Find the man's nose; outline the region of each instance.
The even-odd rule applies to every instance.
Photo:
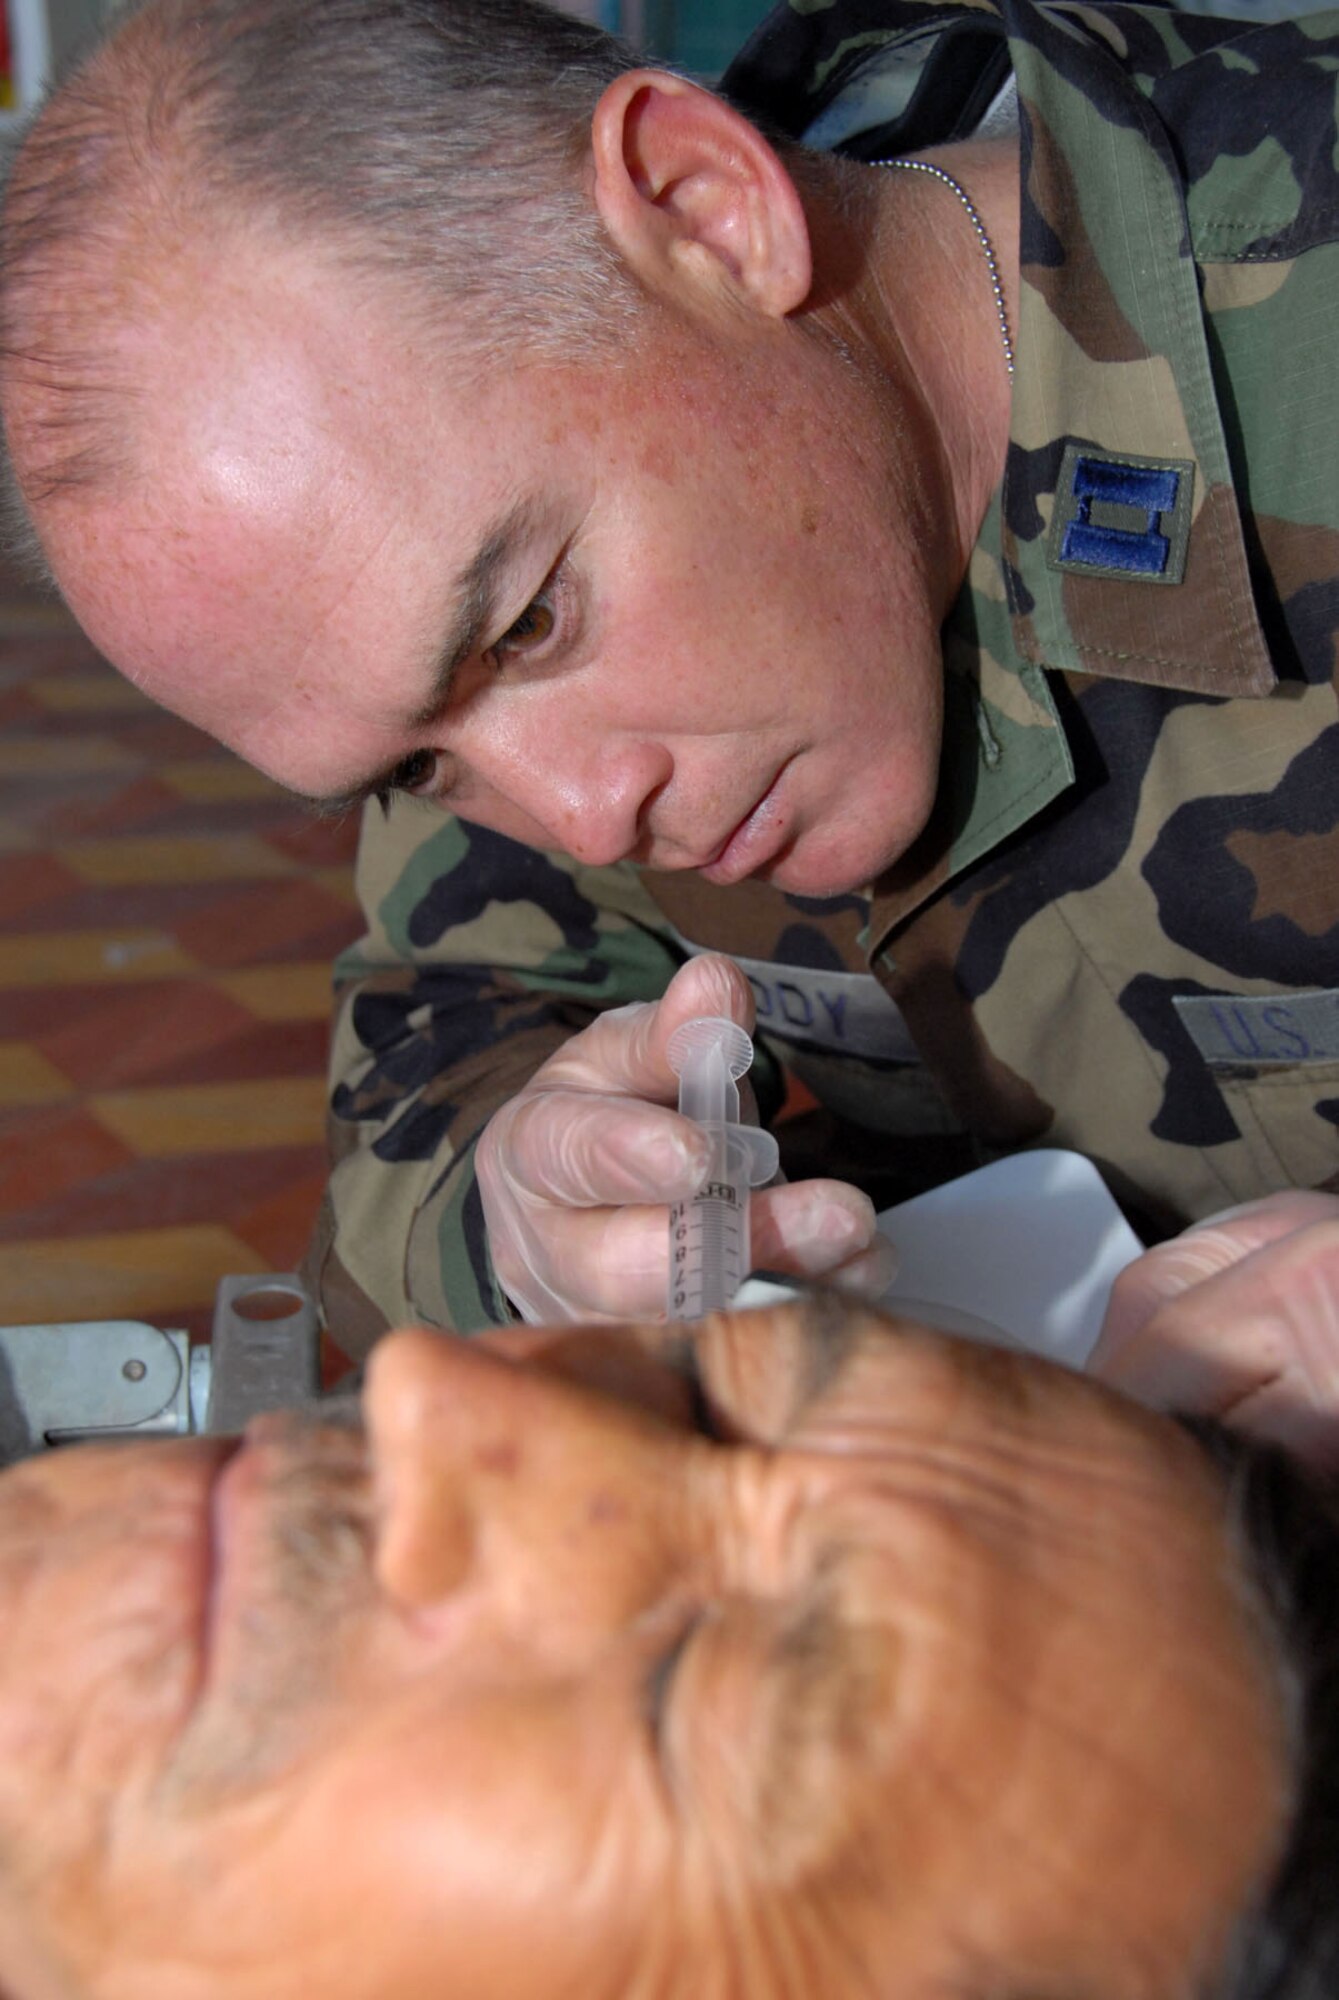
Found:
[[[575,707],[567,712],[553,702],[523,714],[465,720],[449,747],[466,774],[457,805],[461,814],[538,845],[558,848],[589,866],[607,865],[635,854],[647,835],[648,809],[673,772],[673,757],[664,746],[645,738],[623,738],[595,725],[587,727]]]
[[[407,1608],[425,1610],[479,1586],[504,1613],[542,1621],[550,1617],[577,1634],[611,1626],[658,1599],[683,1561],[687,1440],[646,1415],[525,1365],[498,1359],[462,1341],[416,1331],[391,1335],[376,1348],[368,1372],[364,1409],[375,1474],[377,1507],[376,1576],[386,1597]]]

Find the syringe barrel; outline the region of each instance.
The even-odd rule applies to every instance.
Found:
[[[751,1267],[749,1162],[747,1152],[730,1126],[709,1127],[714,1142],[712,1164],[705,1181],[693,1196],[672,1205],[670,1215],[670,1266],[667,1314],[671,1320],[693,1320],[728,1306]]]
[[[756,1128],[741,1125],[737,1080],[749,1066],[753,1051],[748,1032],[727,1017],[700,1017],[681,1024],[668,1040],[668,1058],[679,1079],[678,1109],[712,1139],[711,1166],[695,1196],[672,1205],[670,1213],[670,1269],[667,1310],[670,1319],[695,1319],[728,1306],[751,1268],[749,1212],[751,1185],[762,1185],[776,1171],[777,1142]]]

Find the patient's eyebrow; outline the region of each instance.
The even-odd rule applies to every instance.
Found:
[[[455,609],[432,668],[425,700],[402,719],[405,730],[414,733],[430,725],[450,702],[456,675],[486,639],[495,620],[501,581],[517,562],[522,548],[534,536],[537,512],[530,501],[518,501],[486,529],[474,553],[456,575],[450,592]],[[403,757],[336,793],[306,797],[304,801],[323,817],[342,817],[372,797],[391,789]]]
[[[886,1646],[877,1632],[849,1624],[843,1614],[840,1583],[827,1573],[768,1647],[755,1688],[752,1757],[738,1766],[744,1789],[741,1798],[761,1868],[789,1880],[815,1861],[828,1858],[851,1829],[853,1813],[859,1811],[861,1778],[880,1757],[881,1728],[891,1710],[893,1693]]]
[[[805,1379],[803,1386],[804,1405],[816,1400],[841,1372],[848,1359],[868,1332],[866,1316],[852,1306],[849,1296],[832,1287],[807,1290],[800,1295],[799,1309],[804,1341]]]

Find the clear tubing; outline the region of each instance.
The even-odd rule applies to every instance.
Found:
[[[726,1017],[701,1017],[681,1025],[669,1040],[668,1057],[679,1079],[678,1109],[710,1137],[712,1149],[706,1179],[693,1196],[671,1205],[669,1229],[670,1268],[667,1311],[671,1320],[692,1320],[727,1306],[750,1270],[750,1187],[770,1180],[777,1167],[778,1148],[770,1134],[741,1123],[737,1080],[752,1062],[753,1046],[747,1032]]]

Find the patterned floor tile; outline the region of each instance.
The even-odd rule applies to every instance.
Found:
[[[255,1028],[254,1018],[236,999],[205,981],[184,979],[177,981],[150,981],[114,988],[81,989],[85,998],[92,991],[95,1003],[29,1036],[52,1063],[84,1092],[184,1081],[201,1073],[216,1051]]]
[[[300,1257],[295,1245],[305,1247],[320,1205],[326,1179],[327,1165],[323,1146],[311,1151],[307,1171],[303,1174],[296,1160],[288,1183],[231,1218],[231,1227],[257,1254],[260,1268],[285,1269],[295,1267]]]
[[[176,936],[200,965],[216,969],[234,969],[246,964],[308,960],[317,955],[330,956],[348,940],[351,927],[349,908],[307,879],[290,883],[239,885],[234,892],[211,903],[206,915],[191,915],[176,925]]]
[[[228,1230],[210,1225],[173,1229],[128,1231],[0,1245],[0,1299],[7,1324],[39,1323],[57,1319],[155,1318],[165,1306],[175,1305],[203,1306],[212,1303],[220,1277],[254,1267],[254,1254],[248,1244]]]
[[[43,713],[29,685],[9,686],[0,694],[0,728],[24,733],[40,729]]]
[[[33,936],[43,933],[109,931],[178,933],[187,922],[207,930],[213,910],[225,911],[235,893],[236,883],[228,880],[131,883],[92,886],[79,881],[67,892],[30,908],[12,929]]]
[[[119,989],[109,989],[102,983],[72,983],[58,987],[36,986],[0,989],[0,1039],[32,1039],[40,1044],[49,1037],[92,1021],[95,1028]],[[159,982],[164,991],[175,985],[175,981]]]
[[[272,781],[259,772],[235,759],[216,756],[184,764],[164,763],[158,774],[161,780],[181,798],[192,801],[218,802],[263,800],[270,803],[283,795]]]
[[[332,1006],[332,962],[325,957],[312,961],[244,968],[215,974],[214,987],[227,994],[256,1017],[270,1021],[329,1020]]]
[[[168,760],[208,759],[217,756],[218,747],[211,739],[178,718],[151,709],[143,716],[133,715],[117,719],[116,732],[119,741],[133,747],[136,754],[155,763]]]
[[[252,1264],[260,1249],[252,1230],[253,1223],[289,1258],[304,1244],[320,1198],[325,1166],[323,1144],[152,1159],[129,1157],[124,1150],[100,1172],[90,1173],[41,1200],[32,1200],[22,1218],[16,1213],[0,1214],[0,1241],[98,1235],[109,1232],[202,1226],[224,1226],[250,1246]]]
[[[56,713],[97,714],[132,711],[141,712],[150,707],[147,696],[120,675],[108,673],[104,666],[89,669],[80,668],[60,674],[52,673],[31,682],[31,696],[34,703]]]
[[[127,1146],[75,1102],[54,1112],[48,1110],[22,1118],[0,1113],[0,1217],[12,1221],[11,1235],[21,1238],[36,1233],[31,1218],[86,1184],[116,1171],[133,1157]],[[10,1317],[7,1306],[0,1295],[0,1316]]]
[[[104,737],[84,733],[64,738],[15,732],[0,739],[0,778],[27,783],[90,774],[129,773],[137,769],[137,757],[120,743]]]
[[[80,886],[79,879],[55,854],[40,852],[0,857],[0,928],[21,927],[22,920],[35,915],[44,915],[57,903],[77,892]]]
[[[283,1146],[319,1143],[324,1129],[325,1083],[320,1075],[266,1079],[254,1082],[203,1083],[94,1094],[88,1101],[93,1115],[137,1154],[154,1157],[177,1154],[228,1153],[266,1145]]]
[[[301,1077],[323,1080],[329,1043],[329,1025],[325,1018],[290,1021],[250,1021],[207,1045],[184,1050],[172,1059],[160,1058],[151,1071],[146,1069],[135,1080],[137,1087],[174,1084],[183,1086],[195,1081],[232,1084]]]
[[[324,821],[111,673],[55,603],[27,597],[0,578],[0,1321],[140,1317],[207,1335],[219,1276],[297,1266],[324,1188],[323,1101],[332,960],[362,929],[351,887],[357,823]]]
[[[329,894],[356,911],[359,907],[354,872],[346,867],[316,870],[311,879]]]
[[[179,809],[179,796],[156,774],[140,774],[128,782],[118,780],[103,784],[97,791],[64,799],[52,820],[48,844],[111,835],[166,830],[166,823]]]
[[[9,1107],[57,1102],[73,1095],[74,1086],[33,1044],[21,1042],[0,1042],[0,1106]]]
[[[292,876],[297,865],[270,843],[248,831],[213,839],[170,837],[159,835],[122,836],[66,845],[58,850],[60,861],[82,881],[91,884],[177,884]]]
[[[267,836],[273,846],[310,867],[319,870],[334,867],[348,867],[354,858],[357,836],[357,814],[338,819],[320,816],[314,812],[304,812],[289,824],[280,826]]]
[[[158,931],[136,931],[128,928],[119,930],[0,936],[0,988],[19,985],[56,985],[122,977],[151,978],[173,971],[187,973],[195,970],[195,963],[170,936]]]
[[[108,765],[107,769],[24,775],[3,782],[4,815],[9,823],[39,833],[48,847],[97,826],[98,817],[121,799],[127,785],[139,782],[139,766],[133,762]]]

